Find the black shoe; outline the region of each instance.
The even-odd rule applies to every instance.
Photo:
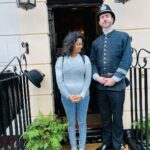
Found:
[[[103,145],[99,147],[95,150],[108,150],[112,147],[105,145],[107,144],[101,144]]]

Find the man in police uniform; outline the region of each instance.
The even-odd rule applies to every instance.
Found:
[[[125,148],[123,144],[123,123],[122,119],[123,111],[123,107],[125,95],[126,80],[126,76],[127,72],[131,65],[132,61],[132,55],[129,35],[124,32],[120,32],[113,29],[113,24],[115,21],[115,15],[109,6],[104,3],[100,8],[98,14],[99,24],[102,28],[103,34],[96,39],[92,44],[91,54],[90,58],[91,58],[93,78],[96,82],[97,95],[99,108],[103,123],[103,143],[101,147],[97,148],[97,150],[106,150],[113,146],[114,150],[124,150]]]

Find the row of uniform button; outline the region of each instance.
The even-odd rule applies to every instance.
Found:
[[[105,34],[104,43],[104,52],[103,56],[104,54],[103,61],[104,59],[103,63],[106,64],[106,56],[107,44],[107,39],[108,39],[106,35]],[[106,70],[105,66],[103,69]]]

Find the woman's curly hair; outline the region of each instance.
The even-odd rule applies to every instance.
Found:
[[[75,31],[73,32],[72,32],[66,35],[66,36],[63,41],[63,55],[69,55],[67,56],[71,55],[71,54],[73,50],[74,43],[76,42],[78,38],[81,38],[83,42],[84,41],[84,37],[80,32],[76,31]]]

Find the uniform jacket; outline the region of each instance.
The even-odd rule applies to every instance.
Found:
[[[112,78],[117,82],[114,86],[110,87],[106,87],[97,82],[96,83],[96,87],[101,90],[111,90],[120,91],[124,89],[125,89],[126,85],[125,81],[125,77],[131,65],[132,61],[132,56],[131,43],[129,35],[127,33],[114,30],[113,31],[105,35],[106,34],[103,34],[96,39],[92,44],[91,53],[90,57],[92,65],[92,74],[98,74],[99,76],[111,75]]]

